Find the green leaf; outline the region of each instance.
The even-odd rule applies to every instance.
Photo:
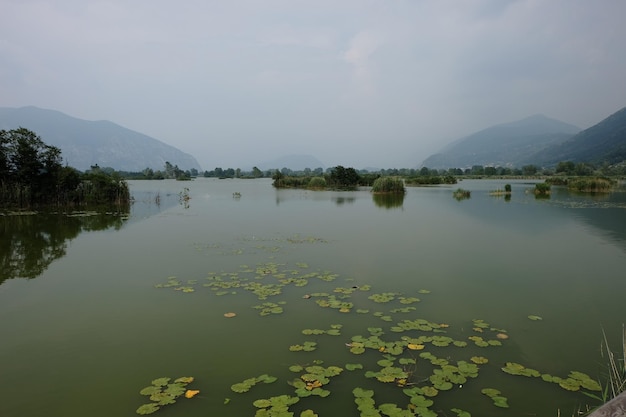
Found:
[[[171,378],[165,377],[163,377],[153,380],[151,383],[156,386],[164,386],[168,384]]]
[[[136,413],[142,415],[146,415],[151,414],[159,410],[159,405],[155,403],[149,403],[141,406],[136,410]]]
[[[161,387],[160,387],[152,385],[142,389],[140,392],[141,395],[146,395],[148,396],[153,394],[158,393],[161,391]]]

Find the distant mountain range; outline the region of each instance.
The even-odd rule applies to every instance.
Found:
[[[194,157],[156,139],[108,121],[88,121],[72,117],[57,111],[28,106],[20,108],[0,108],[0,129],[9,130],[23,127],[36,133],[46,144],[58,147],[61,151],[65,164],[84,171],[97,164],[101,167],[111,167],[117,170],[137,172],[147,168],[163,171],[166,161],[184,170],[196,169],[201,170],[200,165]]]
[[[565,142],[581,130],[577,127],[542,115],[534,115],[518,121],[493,126],[455,141],[438,153],[431,156],[422,162],[422,166],[435,169],[462,168],[470,167],[474,165],[491,166],[521,166],[532,160],[533,156],[551,146]]]
[[[546,167],[554,166],[560,161],[586,162],[598,165],[603,163],[614,164],[626,161],[626,107],[587,129],[582,131],[577,127],[542,115],[536,115],[517,121],[493,126],[458,140],[449,145],[440,152],[431,156],[422,162],[421,166],[438,169],[457,168],[467,168],[474,165],[493,166],[508,166],[519,167],[530,164]]]
[[[612,165],[626,161],[626,106],[594,126],[580,132],[565,142],[550,147],[544,151],[535,155],[534,159],[538,165],[554,165],[561,161],[585,162],[597,165],[605,163]]]

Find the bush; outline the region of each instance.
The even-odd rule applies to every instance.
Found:
[[[595,177],[597,178],[580,178],[575,180],[571,180],[568,184],[568,189],[579,192],[589,192],[593,193],[600,192],[610,192],[614,186],[615,182],[607,178]]]
[[[534,193],[537,195],[549,195],[551,191],[551,185],[548,183],[543,182],[545,183],[539,183],[535,184],[535,188]]]
[[[397,177],[380,177],[374,181],[372,188],[372,192],[377,193],[400,194],[404,194],[406,190],[405,191],[404,183],[402,179]]]
[[[309,180],[308,187],[310,189],[325,189],[327,184],[325,178],[321,177],[313,177]]]

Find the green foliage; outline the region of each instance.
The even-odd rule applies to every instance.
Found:
[[[543,182],[545,183],[539,183],[535,184],[535,188],[534,193],[537,195],[549,195],[551,192],[551,186],[549,183]]]
[[[345,168],[340,165],[331,169],[327,182],[331,187],[339,189],[353,189],[357,187],[359,183],[360,177],[354,168]]]
[[[327,184],[325,178],[321,177],[311,177],[308,183],[308,188],[313,189],[325,189]]]
[[[569,190],[579,192],[602,193],[606,193],[612,190],[616,183],[615,181],[608,178],[596,177],[590,178],[578,178],[574,180],[569,180],[567,185]]]
[[[457,180],[453,175],[440,176],[436,175],[432,176],[428,175],[429,176],[416,176],[410,177],[405,180],[406,184],[411,186],[428,185],[451,184],[457,184]]]
[[[459,188],[453,192],[453,197],[458,201],[471,198],[471,193],[469,190],[461,189],[463,188]]]
[[[404,181],[400,178],[396,177],[388,177],[381,177],[375,180],[372,187],[372,192],[377,193],[402,194],[406,192],[404,185]]]
[[[40,206],[71,206],[91,204],[105,205],[116,204],[129,204],[130,196],[127,184],[117,175],[104,172],[96,166],[90,172],[83,174],[70,167],[63,167],[61,163],[61,152],[58,148],[46,144],[33,132],[23,128],[0,132],[0,199],[4,207],[28,208]]]

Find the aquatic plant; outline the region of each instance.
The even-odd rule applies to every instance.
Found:
[[[585,177],[583,178],[578,178],[568,181],[567,186],[568,190],[577,192],[594,193],[606,193],[611,192],[617,183],[615,180],[609,178],[599,177]]]
[[[384,176],[385,177],[380,177],[375,180],[372,186],[372,192],[382,194],[382,193],[389,194],[404,194],[406,191],[403,179],[398,177]]]
[[[463,188],[459,188],[453,192],[453,197],[458,201],[471,198],[471,193],[469,190],[461,189]]]
[[[534,194],[538,196],[546,196],[550,194],[551,192],[551,186],[549,183],[545,182],[543,183],[539,183],[535,184]]]
[[[194,377],[181,377],[176,379],[170,384],[171,378],[167,377],[163,377],[152,380],[150,385],[140,390],[140,395],[148,396],[152,402],[144,404],[137,408],[136,413],[142,415],[152,414],[165,405],[174,404],[178,398],[184,395],[187,398],[192,398],[200,392],[199,390],[188,390],[186,386],[194,381]]]

